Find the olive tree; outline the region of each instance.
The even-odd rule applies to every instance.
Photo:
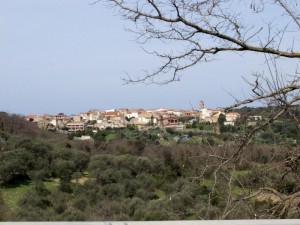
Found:
[[[213,173],[214,184],[210,193],[210,204],[222,177],[227,181],[228,190],[223,189],[224,195],[224,211],[219,218],[226,218],[237,209],[240,204],[251,199],[257,199],[262,193],[274,196],[280,200],[273,204],[272,216],[285,217],[294,217],[299,215],[300,192],[296,191],[289,195],[284,195],[275,190],[273,185],[261,186],[247,196],[238,198],[232,194],[232,182],[239,182],[236,176],[234,165],[239,165],[243,163],[244,155],[255,134],[285,114],[289,115],[299,130],[300,126],[299,119],[292,109],[294,105],[299,104],[300,96],[299,72],[298,68],[300,56],[300,8],[298,0],[251,0],[247,1],[237,0],[99,0],[90,4],[95,4],[100,2],[113,8],[122,18],[134,24],[127,29],[135,34],[139,43],[144,44],[154,40],[172,45],[170,52],[167,48],[145,50],[161,59],[161,66],[137,76],[130,75],[125,79],[125,83],[166,83],[177,81],[188,68],[204,63],[209,63],[224,52],[231,53],[249,54],[254,53],[254,57],[262,58],[267,72],[254,71],[243,79],[249,84],[250,97],[245,99],[236,99],[233,105],[228,107],[227,110],[254,102],[261,102],[271,107],[268,119],[245,134],[235,149],[219,154],[210,153],[207,162],[213,162],[215,166]],[[291,172],[297,170],[298,162],[300,158],[299,148],[297,145],[285,153],[275,152],[272,159],[281,154],[282,159],[275,166],[285,168],[275,183],[285,179]],[[287,63],[289,67],[293,67],[293,72],[286,70],[287,66],[281,66],[283,61]],[[248,210],[256,217],[253,209]],[[273,170],[268,167],[266,171]]]

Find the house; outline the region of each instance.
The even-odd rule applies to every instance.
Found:
[[[101,120],[97,120],[97,122],[98,123],[94,124],[94,127],[99,129],[102,130],[108,128],[108,127],[113,128],[113,124],[112,123],[107,121],[107,119],[103,119]]]
[[[222,110],[216,109],[214,110],[212,110],[212,114],[211,119],[212,123],[217,123],[220,115],[223,114],[224,114]]]
[[[101,115],[103,116],[101,117],[112,118],[110,117],[120,116],[118,112],[114,111],[107,111]]]
[[[255,126],[259,123],[258,122],[262,120],[262,116],[256,115],[252,115],[254,116],[248,116],[247,121],[248,119],[247,125],[250,126]]]
[[[173,114],[174,114],[179,117],[184,115],[184,111],[185,112],[187,111],[177,110],[173,110]]]
[[[56,127],[60,128],[65,126],[66,123],[68,119],[68,116],[64,115],[66,114],[60,113],[56,115],[55,114],[56,123]]]
[[[138,115],[138,117],[134,117],[130,120],[129,124],[135,125],[138,126],[145,126],[150,125],[150,126],[158,124],[161,117],[158,113],[150,112],[152,111],[146,111],[148,112],[143,112]]]
[[[127,108],[121,108],[118,110],[121,114],[126,115],[129,111],[129,109]]]
[[[26,120],[30,121],[31,122],[37,122],[45,119],[47,117],[44,115],[39,115],[32,114],[25,116]]]
[[[101,111],[96,109],[91,109],[93,110],[89,110],[86,114],[86,120],[89,121],[93,121],[98,119],[102,113]]]
[[[82,122],[83,120],[82,116],[79,114],[75,114],[77,115],[72,115],[69,117],[69,121],[78,122]]]
[[[178,117],[174,114],[163,114],[162,116],[162,120],[161,122],[162,126],[168,126],[177,125],[179,124]]]
[[[253,121],[261,121],[262,120],[262,116],[258,115],[254,115],[252,116],[248,116],[248,120]]]
[[[234,112],[229,112],[225,114],[226,120],[224,123],[224,125],[230,125],[234,126],[236,121],[240,118],[240,113]]]
[[[211,109],[207,109],[203,108],[204,109],[200,109],[199,116],[199,122],[212,122],[212,115],[213,113]]]
[[[139,116],[139,112],[137,111],[128,111],[125,115],[125,117],[130,118],[128,119],[133,118],[138,118]]]
[[[93,127],[98,128],[102,130],[102,129],[111,128],[120,128],[125,127],[128,123],[122,116],[118,115],[119,116],[112,116],[114,117],[108,116],[103,116],[96,121],[98,122],[94,124]]]
[[[39,120],[37,123],[40,128],[48,129],[49,128],[53,128],[55,125],[50,122],[52,121],[46,120]]]
[[[158,113],[162,113],[160,114],[164,113],[168,113],[169,110],[167,109],[159,108],[161,109],[156,109],[155,112]]]
[[[184,111],[181,116],[190,117],[195,115],[195,112],[193,111]]]
[[[71,123],[67,123],[66,127],[68,128],[68,131],[72,132],[81,131],[85,130],[86,126],[86,124],[82,122],[69,122]]]

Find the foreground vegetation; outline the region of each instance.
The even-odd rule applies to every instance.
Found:
[[[299,151],[297,145],[298,135],[295,129],[285,120],[271,126],[258,134],[253,144],[249,146],[246,153],[235,162],[220,168],[220,158],[233,154],[238,146],[237,140],[246,129],[243,122],[233,128],[221,126],[223,133],[219,135],[209,132],[203,132],[204,126],[206,130],[214,129],[208,125],[195,123],[183,132],[154,128],[141,132],[134,127],[97,131],[92,141],[75,141],[61,134],[53,133],[41,130],[31,123],[25,121],[19,116],[0,113],[0,219],[5,221],[70,220],[160,220],[197,219],[299,218],[299,198],[296,194],[300,187],[298,159],[287,161],[294,153]]]

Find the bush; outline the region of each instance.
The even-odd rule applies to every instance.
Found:
[[[86,219],[86,217],[84,213],[79,210],[71,208],[69,208],[65,210],[61,215],[61,216],[58,217],[57,220],[62,221],[85,221]]]
[[[166,132],[173,135],[178,133],[172,128],[166,128]]]

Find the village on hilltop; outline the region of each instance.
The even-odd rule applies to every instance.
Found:
[[[211,109],[205,108],[203,101],[200,101],[199,110],[186,110],[164,109],[149,110],[143,109],[130,109],[124,108],[107,110],[103,111],[96,109],[89,110],[88,112],[71,115],[69,116],[62,113],[55,115],[50,115],[46,114],[42,115],[26,115],[27,120],[38,124],[39,127],[51,130],[58,130],[68,132],[82,131],[90,127],[94,132],[108,128],[123,128],[129,125],[133,125],[137,126],[139,130],[147,129],[147,128],[155,126],[163,128],[172,128],[178,130],[184,130],[187,124],[191,124],[196,121],[201,122],[213,123],[213,124],[217,123],[220,115],[223,114],[225,117],[224,125],[229,125],[234,126],[236,121],[241,117],[240,113],[236,112],[226,112],[222,109]],[[254,120],[261,120],[261,116],[255,116]]]

